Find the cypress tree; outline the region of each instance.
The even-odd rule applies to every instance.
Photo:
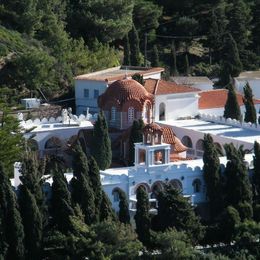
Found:
[[[242,70],[242,63],[241,63],[238,50],[237,45],[234,39],[231,34],[227,34],[225,37],[222,52],[222,62],[220,76],[220,83],[223,86],[227,85],[230,81],[230,76],[233,77],[237,77]]]
[[[253,95],[252,90],[248,82],[247,83],[244,87],[244,95],[243,100],[245,107],[246,111],[245,112],[245,116],[244,121],[246,122],[250,122],[256,124],[256,119],[257,119],[256,115],[256,111],[253,100]]]
[[[86,224],[90,224],[97,221],[98,216],[95,214],[99,212],[99,207],[95,208],[95,195],[93,190],[90,185],[91,185],[89,173],[88,160],[81,147],[78,143],[75,149],[74,148],[73,167],[74,178],[71,180],[72,192],[72,196],[75,200],[74,202],[79,204],[85,217]]]
[[[130,61],[131,59],[131,65],[134,66],[141,66],[141,56],[139,42],[139,36],[137,31],[134,25],[133,25],[132,29],[129,33],[129,40],[130,44],[131,56]]]
[[[121,223],[128,224],[130,223],[130,221],[129,206],[126,195],[124,191],[120,189],[119,191],[118,189],[119,195],[119,215],[118,213],[119,220]]]
[[[142,142],[143,136],[142,131],[144,126],[144,122],[141,120],[137,121],[135,120],[132,125],[129,140],[129,165],[133,165],[134,163],[135,150],[134,143]]]
[[[190,72],[190,68],[188,54],[186,54],[185,57],[184,71],[186,76],[189,76]]]
[[[71,216],[74,216],[74,211],[72,207],[71,196],[68,187],[67,181],[64,175],[59,170],[57,165],[54,165],[52,171],[53,178],[52,191],[51,203],[52,217],[53,224],[56,226],[58,230],[65,233],[70,231],[72,227],[71,224]]]
[[[251,185],[249,181],[248,172],[246,167],[244,164],[244,160],[243,156],[242,149],[236,149],[232,143],[230,144],[225,144],[225,148],[226,154],[228,161],[226,165],[225,173],[226,179],[226,202],[228,207],[230,205],[238,209],[239,203],[245,203],[252,204],[252,192]]]
[[[111,202],[105,192],[102,189],[102,196],[100,212],[100,221],[110,220],[114,221],[118,220],[117,219],[116,215],[112,207]]]
[[[217,149],[210,134],[205,134],[203,143],[204,147],[203,161],[204,163],[203,170],[203,174],[207,189],[207,195],[209,202],[211,217],[215,216],[220,212],[223,207],[223,203],[221,194],[222,194],[221,171],[219,158]]]
[[[255,4],[252,10],[253,10],[253,15],[252,26],[253,24],[252,33],[253,43],[254,49],[257,55],[259,56],[260,54],[260,0],[255,0]]]
[[[13,191],[9,180],[7,175],[4,170],[0,163],[0,211],[2,223],[3,231],[2,231],[4,239],[1,238],[3,242],[7,245],[6,259],[23,259],[24,255],[24,231],[20,214],[18,207],[16,196]]]
[[[123,65],[130,66],[131,64],[130,59],[131,55],[130,54],[130,47],[128,34],[127,33],[124,39],[124,56]]]
[[[164,231],[170,228],[174,228],[178,231],[185,231],[191,240],[195,243],[203,237],[203,229],[198,217],[196,216],[194,211],[191,205],[187,199],[177,190],[171,185],[166,185],[164,191],[158,194],[158,218],[160,225],[160,230]]]
[[[137,201],[136,206],[136,213],[134,217],[136,225],[136,230],[139,240],[147,247],[150,243],[150,236],[151,222],[149,214],[149,201],[148,196],[145,190],[141,187],[139,187],[136,192],[136,197]]]
[[[224,110],[224,116],[226,119],[229,118],[239,120],[241,120],[241,116],[240,107],[237,100],[237,96],[233,85],[231,84],[229,84],[228,89],[228,94],[227,99]]]
[[[98,118],[94,125],[93,136],[92,150],[92,154],[96,161],[98,165],[99,169],[104,170],[108,168],[111,164],[112,158],[111,143],[110,138],[108,132],[108,128],[106,120],[103,111],[101,111],[98,116]]]
[[[258,204],[260,203],[260,145],[259,143],[255,141],[254,146],[254,155],[253,160],[254,166],[253,179],[252,177],[254,190],[255,199],[255,203]]]
[[[143,77],[144,76],[138,73],[135,73],[132,77],[132,79],[136,81],[142,85],[143,87],[145,85],[145,81]]]
[[[159,54],[158,50],[157,45],[154,45],[153,48],[151,63],[152,66],[155,67],[159,67]]]
[[[90,185],[94,193],[94,198],[96,210],[95,212],[96,217],[99,219],[100,212],[100,208],[102,197],[102,186],[100,178],[100,174],[98,166],[95,160],[91,155],[88,161],[89,171]]]
[[[171,45],[171,49],[172,63],[172,74],[173,76],[177,76],[179,73],[178,74],[177,63],[176,50],[174,40]]]
[[[25,253],[26,259],[31,259],[33,260],[39,258],[41,254],[42,236],[43,229],[42,220],[42,216],[40,211],[37,205],[36,200],[32,194],[27,188],[26,186],[22,185],[19,188],[19,200],[20,210],[24,228],[25,238]]]

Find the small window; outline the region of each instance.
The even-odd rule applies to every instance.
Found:
[[[120,198],[119,196],[119,192],[117,188],[115,188],[112,192],[113,197],[113,201],[115,202],[119,202]]]
[[[201,192],[201,183],[200,179],[195,179],[192,184],[193,186],[193,191],[194,193],[198,193]]]
[[[113,107],[111,109],[111,121],[115,121],[116,119],[116,109],[117,108]]]
[[[85,98],[89,98],[89,89],[84,89],[84,96]]]
[[[134,108],[133,107],[129,107],[128,110],[128,122],[130,122],[130,123],[134,121]]]
[[[95,88],[94,93],[94,99],[97,99],[99,96],[99,90],[96,90]]]

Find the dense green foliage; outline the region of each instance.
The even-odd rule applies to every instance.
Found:
[[[98,118],[94,125],[92,144],[91,152],[96,161],[99,168],[99,169],[103,170],[107,169],[110,165],[112,160],[112,156],[111,143],[110,138],[108,132],[108,128],[107,124],[106,119],[103,112],[101,111],[98,116]]]
[[[246,122],[250,122],[256,124],[257,122],[256,111],[253,100],[253,95],[252,90],[248,82],[244,87],[244,96],[243,101],[246,109],[245,114],[244,121]]]
[[[213,138],[208,134],[207,133],[204,137],[204,141],[203,143],[204,147],[203,162],[204,162],[203,171],[204,178],[207,188],[207,196],[209,201],[210,209],[210,213],[212,217],[216,216],[216,214],[219,214],[222,209],[223,205],[223,199],[221,195],[222,194],[221,171],[220,166],[220,162],[218,152],[216,146],[214,145]]]
[[[224,116],[227,120],[227,118],[235,119],[239,121],[241,120],[241,114],[240,107],[238,103],[237,97],[233,84],[230,83],[228,86],[228,95],[224,110]]]

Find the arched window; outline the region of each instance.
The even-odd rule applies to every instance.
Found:
[[[193,146],[191,138],[188,136],[184,136],[181,141],[182,141],[182,142],[185,146],[189,148],[193,148]]]
[[[177,179],[174,179],[170,181],[169,184],[174,188],[177,190],[182,191],[183,188],[182,185],[181,181]]]
[[[201,180],[199,179],[195,179],[192,184],[193,188],[193,192],[196,193],[202,192],[201,191]]]
[[[29,147],[31,150],[32,151],[38,151],[39,148],[38,145],[37,141],[33,139],[28,139],[27,142],[29,143],[27,143]]]
[[[144,183],[141,183],[137,185],[135,189],[135,194],[138,188],[143,188],[146,192],[147,193],[151,192],[150,191],[150,188],[148,184]]]
[[[120,198],[119,193],[120,189],[118,188],[114,188],[112,192],[113,197],[113,201],[115,202],[119,202]]]
[[[56,137],[52,137],[46,141],[45,145],[45,149],[58,149],[62,147],[62,143],[60,139]]]
[[[165,119],[165,104],[164,103],[160,103],[159,108],[159,119],[160,121],[164,121]]]
[[[116,119],[116,107],[112,106],[114,107],[111,107],[111,121],[115,121]]]
[[[161,181],[157,181],[152,185],[151,190],[152,194],[151,192],[151,198],[157,198],[157,197],[159,193],[159,192],[163,190],[163,182]]]
[[[133,107],[129,107],[128,110],[128,122],[132,123],[134,120],[134,108]]]
[[[203,151],[204,151],[204,147],[203,140],[201,139],[199,139],[196,144],[196,150]]]

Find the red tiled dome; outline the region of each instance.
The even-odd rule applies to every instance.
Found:
[[[105,93],[100,96],[98,102],[100,107],[102,108],[102,107],[108,100],[112,101],[113,100],[117,102],[120,105],[125,102],[129,100],[137,100],[143,102],[148,99],[152,99],[153,97],[141,84],[136,81],[132,79],[124,79],[122,80],[118,80],[114,82],[106,89]]]

